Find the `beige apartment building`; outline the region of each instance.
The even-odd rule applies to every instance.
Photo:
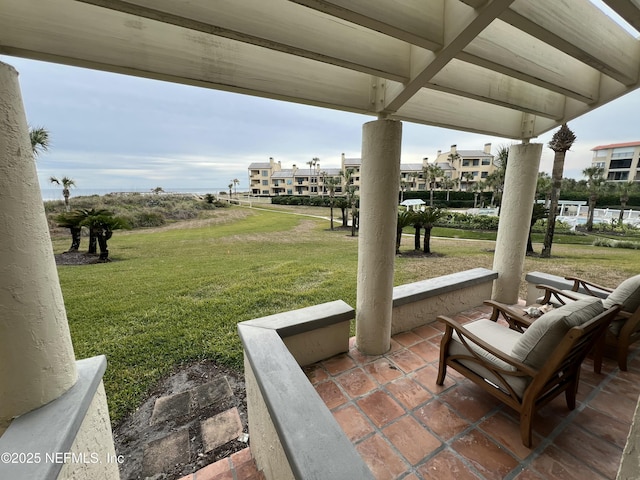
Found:
[[[289,169],[282,168],[281,162],[270,158],[268,162],[259,162],[251,163],[248,168],[250,194],[260,196],[297,195],[327,195],[327,189],[323,179],[327,177],[340,177],[341,173],[351,170],[350,184],[356,186],[356,194],[359,194],[361,158],[347,158],[343,152],[340,168],[322,168],[319,159],[313,159],[300,165],[295,164]],[[456,145],[452,145],[449,152],[444,153],[438,151],[435,162],[445,173],[445,177],[456,181],[459,190],[470,190],[475,182],[481,181],[496,170],[494,163],[494,157],[491,153],[491,143],[486,143],[483,150],[457,150]],[[428,157],[424,157],[421,163],[401,164],[401,177],[399,191],[422,191],[427,190],[423,169],[428,165]],[[342,194],[346,187],[344,178],[342,178],[342,185],[335,188],[335,194]]]
[[[633,142],[621,143],[597,146],[592,149],[593,153],[592,164],[593,167],[600,167],[604,169],[604,173],[603,177],[608,181],[617,182],[631,182],[640,181],[640,141]]]

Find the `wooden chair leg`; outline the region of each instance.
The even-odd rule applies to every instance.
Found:
[[[520,426],[521,438],[522,442],[525,447],[531,448],[532,442],[532,430],[533,412],[522,410],[520,417]]]
[[[605,338],[600,339],[594,347],[593,354],[594,372],[600,375],[602,366],[605,347]]]
[[[568,409],[570,410],[574,410],[576,406],[576,399],[578,387],[578,379],[576,378],[570,383],[565,391],[565,397]]]
[[[441,358],[439,365],[438,375],[436,380],[436,384],[440,386],[442,386],[443,385],[446,374],[446,362]]]
[[[622,339],[618,339],[617,345],[617,357],[619,369],[622,371],[627,371],[628,369],[627,359],[629,346],[628,342]]]

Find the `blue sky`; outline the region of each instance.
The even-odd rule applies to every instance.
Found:
[[[273,157],[289,169],[293,163],[302,165],[314,157],[319,157],[323,166],[338,168],[343,151],[348,157],[360,157],[362,125],[373,117],[206,89],[5,56],[0,56],[0,60],[18,69],[22,95],[29,125],[47,127],[51,136],[51,149],[40,156],[37,163],[41,188],[50,188],[49,177],[67,176],[75,180],[78,188],[123,191],[134,189],[169,188],[195,188],[211,191],[223,190],[234,177],[240,180],[239,191],[248,187],[247,167],[251,163]],[[635,120],[640,107],[640,92],[636,91],[569,123],[578,138],[565,162],[565,177],[582,178],[581,171],[590,165],[594,145],[640,140]],[[494,153],[498,146],[512,144],[512,140],[406,123],[403,127],[402,163],[419,163],[423,157],[435,158],[437,150],[448,150],[453,143],[460,149],[481,149],[485,143],[492,143]],[[541,171],[551,172],[553,152],[545,146],[551,136],[550,132],[532,141],[544,143]]]

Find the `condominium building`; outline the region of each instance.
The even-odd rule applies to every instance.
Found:
[[[460,190],[467,191],[472,189],[475,183],[486,180],[488,176],[495,172],[498,169],[494,162],[494,157],[491,153],[491,143],[487,143],[482,150],[458,150],[456,145],[451,145],[449,152],[438,151],[436,156],[435,163],[445,172],[444,176],[456,182]]]
[[[355,194],[360,193],[361,158],[348,158],[342,153],[340,168],[321,168],[319,159],[313,159],[301,165],[293,164],[292,169],[283,169],[280,161],[270,158],[268,162],[258,162],[250,164],[248,168],[250,191],[252,195],[268,196],[289,195],[327,195],[326,177],[342,178],[341,185],[335,187],[335,194],[342,194],[347,187],[344,173],[350,171],[349,184],[355,186]],[[438,152],[435,162],[444,172],[445,177],[456,181],[461,190],[469,190],[475,182],[481,181],[496,170],[490,150],[491,144],[484,145],[484,150],[457,150],[456,145],[452,145],[450,151],[446,153]],[[424,157],[421,163],[400,164],[400,191],[423,191],[428,189],[423,172],[428,163],[428,158]]]
[[[619,182],[631,182],[640,181],[640,142],[629,142],[625,143],[621,143],[598,146],[592,149],[593,153],[592,164],[593,167],[600,167],[604,169],[604,173],[603,177],[608,181]]]

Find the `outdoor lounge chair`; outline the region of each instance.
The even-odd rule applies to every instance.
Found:
[[[519,412],[521,438],[524,445],[530,447],[532,443],[532,423],[535,412],[564,391],[569,410],[575,409],[581,363],[589,352],[603,336],[619,309],[617,305],[605,310],[600,299],[591,298],[579,300],[553,310],[525,325],[515,325],[518,321],[511,317],[515,327],[525,327],[524,333],[489,319],[483,319],[463,325],[447,317],[441,316],[437,319],[445,324],[445,332],[441,342],[439,371],[436,383],[441,386],[444,382],[447,367],[451,367],[512,408]],[[501,308],[501,304],[493,302],[495,308]]]
[[[614,349],[620,370],[626,371],[629,346],[640,338],[640,275],[636,275],[622,282],[617,288],[613,289],[601,286],[580,278],[570,277],[564,277],[574,282],[571,290],[562,290],[546,285],[537,285],[536,288],[545,289],[545,294],[537,303],[545,304],[550,303],[557,306],[586,297],[595,296],[604,298],[603,303],[605,309],[615,304],[621,305],[621,310],[611,324],[607,332],[606,339],[607,347]],[[594,363],[595,372],[600,373],[601,362]]]

